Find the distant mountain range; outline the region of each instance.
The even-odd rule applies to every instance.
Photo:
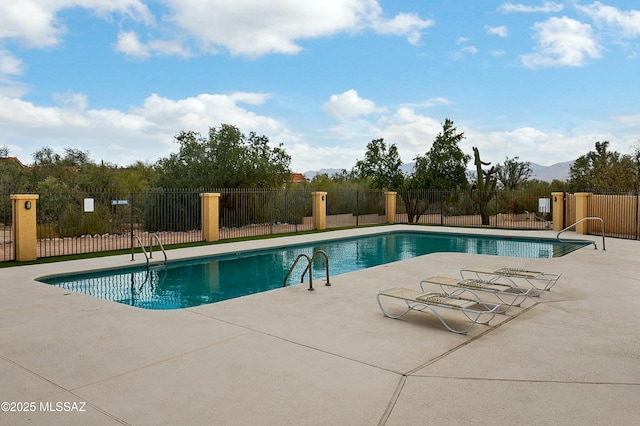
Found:
[[[550,166],[544,166],[534,163],[530,163],[532,171],[532,178],[548,182],[555,180],[565,181],[569,179],[569,170],[574,161],[568,161],[554,164]],[[304,176],[309,179],[310,179],[319,174],[326,174],[329,176],[342,172],[342,169],[320,169],[320,170],[304,172]],[[412,172],[415,163],[407,163],[402,166],[402,170],[407,174]]]

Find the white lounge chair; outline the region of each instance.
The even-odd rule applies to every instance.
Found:
[[[464,267],[460,272],[462,278],[472,277],[493,283],[506,282],[513,285],[517,285],[517,281],[528,283],[532,288],[539,290],[549,290],[555,285],[562,274],[548,273],[517,268],[507,267],[497,267],[477,266]]]
[[[510,283],[495,283],[474,278],[466,279],[460,279],[441,276],[434,276],[420,280],[420,288],[425,291],[425,284],[430,284],[439,285],[442,290],[447,294],[452,295],[456,295],[465,290],[486,292],[494,294],[506,307],[519,306],[528,296],[539,296],[541,292],[531,287],[527,288],[519,287]]]
[[[460,334],[466,334],[476,323],[481,324],[488,325],[489,321],[499,312],[503,305],[501,304],[488,303],[481,300],[474,294],[470,292],[470,298],[450,295],[444,293],[426,292],[398,287],[385,290],[379,292],[377,296],[377,301],[384,316],[391,318],[397,319],[402,317],[411,310],[420,311],[430,310],[449,331]],[[458,329],[451,327],[438,311],[439,308],[461,311],[471,323],[466,329]],[[399,299],[405,303],[404,312],[398,315],[392,315],[384,308],[381,299],[383,297]],[[480,321],[481,317],[489,317],[483,321]]]

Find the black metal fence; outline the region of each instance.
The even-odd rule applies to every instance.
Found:
[[[349,190],[342,191],[333,191],[327,195],[327,228],[333,228],[386,223],[387,219],[385,213],[385,195],[383,191]]]
[[[156,233],[163,245],[187,243],[202,240],[200,201],[200,191],[152,190],[144,192],[121,192],[99,191],[86,192],[72,191],[47,192],[41,194],[38,202],[37,219],[38,257],[48,257],[84,253],[128,249],[137,244],[136,235],[144,245],[150,244],[150,235]]]
[[[312,199],[310,191],[294,190],[240,189],[216,189],[208,192],[220,193],[220,212],[219,216],[220,238],[225,239],[284,233],[289,233],[312,229],[312,222],[310,218],[312,214]]]
[[[544,192],[505,190],[495,191],[486,197],[482,205],[472,191],[452,191],[411,190],[398,192],[396,202],[396,222],[469,227],[484,227],[514,229],[550,229],[552,220],[550,194]]]
[[[12,209],[10,197],[10,194],[0,194],[0,213],[2,216],[2,221],[1,225],[2,227],[0,245],[0,261],[4,261],[15,260],[15,252],[13,244],[13,238],[11,225],[12,221]]]
[[[202,241],[202,192],[220,193],[220,240],[269,234],[292,233],[314,229],[312,191],[302,190],[228,189],[188,190],[153,189],[145,192],[115,192],[103,190],[83,192],[73,191],[51,191],[40,193],[37,205],[37,257],[49,257],[103,251],[130,249],[138,244],[137,236],[145,246],[150,243],[152,234],[157,234],[163,245],[184,244]],[[486,227],[508,229],[551,229],[551,195],[543,192],[498,190],[489,196],[482,207],[471,191],[441,191],[417,190],[397,192],[395,222],[468,227]],[[386,223],[386,197],[383,191],[344,190],[327,193],[327,227],[331,228]],[[639,193],[591,194],[588,215],[603,217],[607,236],[632,239],[640,239]],[[0,261],[15,260],[15,253],[11,227],[11,202],[9,194],[2,194],[0,209],[2,228],[0,235]],[[572,224],[575,214],[575,196],[567,193],[564,198],[566,219]],[[599,222],[589,225],[589,233],[600,234]]]

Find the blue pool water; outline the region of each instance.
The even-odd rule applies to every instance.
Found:
[[[555,240],[497,237],[459,234],[395,232],[351,239],[332,240],[305,245],[300,245],[171,262],[163,266],[129,268],[116,270],[41,279],[45,283],[108,300],[148,309],[177,309],[207,304],[282,287],[287,273],[297,257],[303,253],[311,257],[318,249],[328,254],[331,276],[436,252],[453,252],[529,258],[545,258],[558,257],[585,246],[589,243],[563,242]],[[317,279],[325,277],[325,259],[318,255],[313,263],[313,277],[316,286],[323,283]],[[307,262],[300,261],[290,276],[287,285],[299,284]]]

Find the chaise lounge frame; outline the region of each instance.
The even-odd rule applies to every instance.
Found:
[[[468,291],[470,297],[462,297],[459,295],[449,295],[445,293],[427,292],[414,290],[401,287],[396,287],[380,291],[377,295],[377,300],[380,308],[384,316],[395,319],[399,319],[412,310],[422,312],[428,310],[432,312],[444,326],[449,331],[459,334],[466,334],[476,324],[488,325],[491,320],[502,308],[502,304],[484,302],[473,293]],[[461,311],[471,323],[467,328],[456,329],[448,323],[438,310],[440,308]],[[384,307],[381,300],[384,297],[398,299],[405,302],[405,311],[398,315],[391,315]],[[489,318],[481,322],[481,317],[488,317]]]
[[[475,278],[460,279],[442,276],[433,276],[420,280],[420,288],[425,292],[425,284],[431,284],[438,285],[446,294],[455,296],[465,290],[487,292],[495,295],[498,300],[508,308],[514,306],[518,307],[528,296],[539,297],[541,291],[531,288],[525,288],[509,283],[495,283]]]
[[[542,291],[549,291],[557,282],[562,274],[549,273],[518,268],[506,267],[491,267],[474,265],[462,268],[460,272],[462,278],[473,277],[493,283],[507,282],[512,285],[517,286],[516,282],[520,280],[525,282],[534,289]]]

